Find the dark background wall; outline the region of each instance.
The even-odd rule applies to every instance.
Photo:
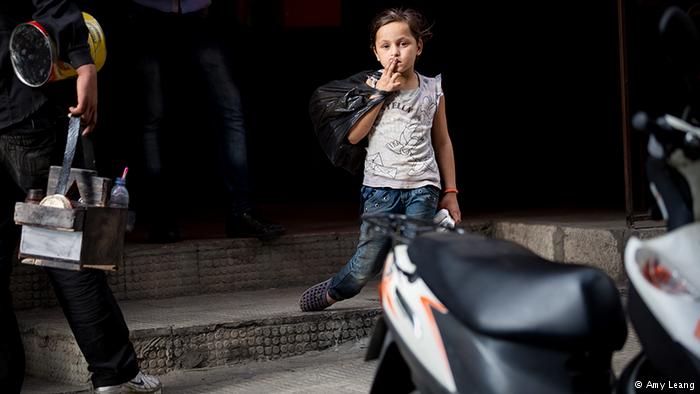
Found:
[[[434,39],[428,42],[416,68],[427,76],[442,73],[446,96],[448,124],[455,151],[461,203],[464,211],[543,208],[623,208],[623,175],[620,108],[616,2],[463,2],[448,1],[292,0],[231,2],[215,0],[212,10],[235,65],[234,73],[242,91],[249,130],[249,153],[256,198],[261,202],[309,202],[357,201],[360,179],[333,167],[321,151],[313,133],[307,111],[308,100],[313,90],[322,83],[379,66],[370,50],[368,28],[373,14],[386,7],[401,5],[418,8],[434,23]],[[130,121],[130,103],[129,42],[123,39],[125,11],[113,1],[93,4],[92,9],[107,32],[109,52],[107,65],[100,73],[101,106],[98,153],[103,174],[117,175],[121,166],[130,164],[138,181],[136,126]],[[222,201],[223,189],[217,181],[217,167],[203,100],[197,86],[186,73],[175,77],[170,88],[180,99],[174,101],[171,150],[179,178],[179,195],[190,201]]]

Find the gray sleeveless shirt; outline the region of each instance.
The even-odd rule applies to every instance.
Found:
[[[372,187],[387,187],[397,189],[411,189],[431,185],[440,188],[440,177],[431,138],[433,120],[437,110],[440,98],[443,94],[441,83],[441,74],[432,79],[416,73],[419,79],[419,85],[417,89],[399,92],[387,98],[368,136],[369,140],[364,168],[364,185]]]

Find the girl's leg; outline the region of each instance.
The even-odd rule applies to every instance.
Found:
[[[305,291],[301,298],[300,303],[301,308],[306,311],[321,310],[329,306],[333,300],[338,301],[353,297],[359,293],[366,283],[380,272],[383,262],[376,260],[384,244],[383,240],[375,238],[369,230],[371,226],[363,220],[358,245],[355,253],[339,273],[328,281],[315,285]],[[431,220],[435,213],[439,197],[439,188],[429,186],[410,190],[380,189],[362,187],[363,207],[363,213],[403,213],[410,217],[426,220]],[[326,298],[318,299],[319,295]]]
[[[382,262],[376,260],[384,241],[377,238],[370,231],[371,226],[363,221],[361,226],[359,242],[356,251],[340,272],[333,277],[328,293],[333,299],[338,301],[353,297],[358,294],[368,281],[378,274],[381,269]],[[401,200],[401,191],[393,189],[377,189],[363,186],[362,190],[363,204],[363,213],[402,213],[403,207]]]

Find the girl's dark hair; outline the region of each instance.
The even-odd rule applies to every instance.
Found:
[[[375,48],[375,42],[377,31],[383,26],[393,22],[403,22],[407,23],[416,41],[426,41],[432,37],[432,31],[431,33],[432,24],[429,24],[424,16],[416,10],[408,8],[392,8],[381,12],[372,20],[370,37],[371,43],[371,48]]]

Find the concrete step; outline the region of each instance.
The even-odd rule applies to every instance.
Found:
[[[298,286],[326,279],[338,271],[353,253],[357,242],[357,231],[344,230],[288,235],[272,241],[262,242],[256,239],[221,239],[193,240],[164,245],[142,244],[127,244],[123,264],[119,272],[109,273],[109,283],[118,300],[149,299]],[[622,264],[624,246],[631,235],[646,238],[664,233],[663,228],[629,229],[623,221],[610,222],[549,223],[545,221],[494,221],[470,222],[464,226],[470,231],[517,242],[545,258],[565,262],[587,264],[603,269],[620,285],[625,279]],[[17,264],[12,280],[12,288],[15,308],[19,310],[55,306],[56,301],[45,273],[39,268]]]
[[[646,228],[630,228],[622,221],[563,223],[553,223],[541,220],[515,220],[495,222],[490,229],[490,235],[497,238],[513,241],[526,247],[542,257],[551,260],[567,263],[577,263],[595,267],[604,271],[620,286],[624,285],[627,279],[624,270],[624,249],[628,239],[633,236],[643,239],[647,239],[664,234],[667,230],[659,224]]]
[[[324,280],[336,273],[353,253],[357,244],[358,232],[345,230],[320,233],[311,233],[287,235],[275,240],[263,242],[253,238],[193,240],[170,244],[127,244],[122,266],[118,272],[109,273],[109,282],[117,300],[132,300],[162,298],[299,286]],[[17,264],[12,277],[12,288],[15,310],[56,306],[57,302],[46,275],[41,268]]]
[[[354,341],[349,341],[322,351],[311,351],[306,354],[262,363],[254,362],[218,367],[173,371],[159,377],[164,385],[164,392],[170,394],[232,394],[263,393],[288,394],[309,393],[323,394],[332,392],[349,393],[368,393],[377,365],[376,360],[368,362],[364,361],[368,337]],[[60,384],[37,378],[30,377],[25,382],[22,394],[91,394],[84,386]],[[639,350],[639,343],[630,326],[630,334],[624,348],[620,351],[614,353],[612,363],[617,377]]]
[[[305,287],[145,300],[129,300],[120,303],[131,332],[131,338],[137,353],[142,371],[160,376],[169,372],[283,358],[332,347],[344,342],[369,336],[381,311],[378,300],[377,285],[374,281],[354,298],[338,304],[323,312],[301,313],[298,307],[298,298]],[[60,310],[54,308],[22,311],[18,313],[27,359],[27,374],[47,380],[84,387],[89,385],[89,376],[85,361]]]

